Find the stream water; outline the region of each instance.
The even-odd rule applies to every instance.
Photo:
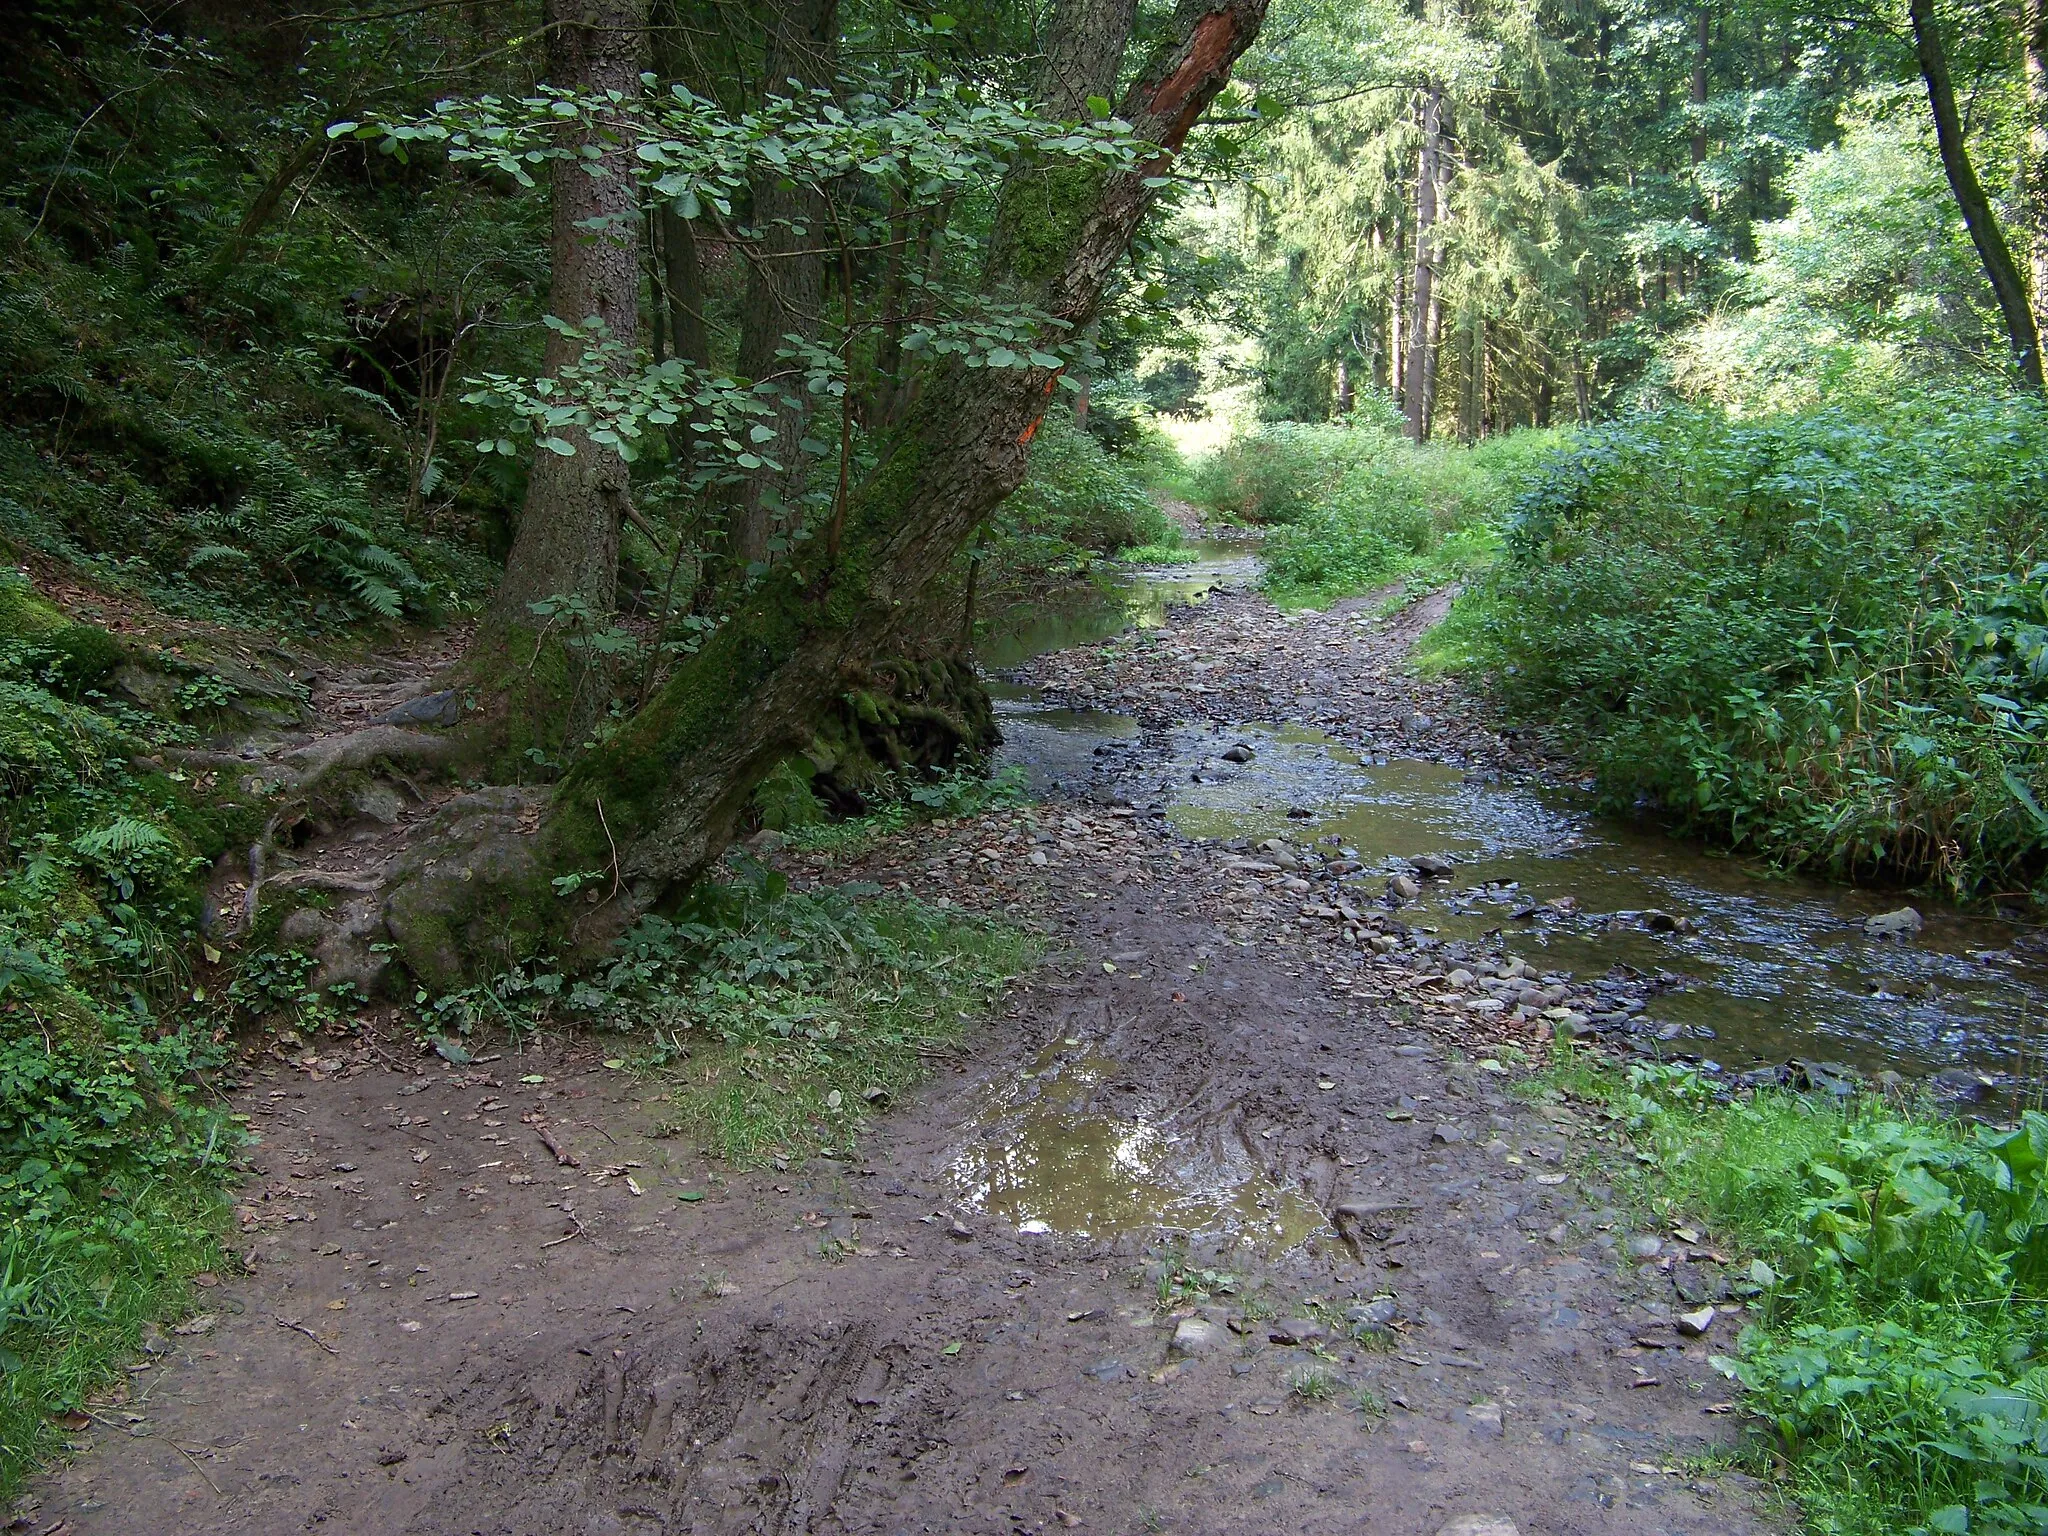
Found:
[[[999,763],[1021,767],[1038,793],[1056,798],[1113,792],[1161,807],[1184,835],[1228,841],[1284,837],[1358,860],[1361,896],[1377,896],[1387,876],[1424,853],[1454,860],[1453,878],[1429,883],[1401,917],[1448,940],[1497,938],[1537,969],[1597,977],[1620,967],[1670,980],[1651,1011],[1674,1049],[1734,1068],[1799,1059],[1916,1076],[1940,1074],[1976,1093],[1992,1078],[2003,1101],[2043,1075],[2036,1041],[2048,1012],[2048,969],[2039,950],[2015,950],[2020,926],[1915,901],[1927,926],[1903,944],[1867,936],[1863,918],[1901,905],[1902,897],[1796,879],[1594,812],[1583,796],[1426,761],[1366,757],[1298,725],[1188,726],[1141,741],[1138,722],[1114,713],[1048,708],[1024,685],[994,686],[1005,737]],[[1012,1220],[1095,1234],[1163,1224],[1286,1246],[1318,1225],[1246,1168],[1240,1149],[1202,1145],[1143,1117],[1103,1118],[1075,1107],[1106,1066],[1076,1041],[1052,1048],[1030,1076],[994,1088],[978,1136],[955,1160],[954,1175],[979,1207]],[[1257,578],[1254,558],[1229,548],[1204,550],[1200,564],[1133,573],[1123,586],[1064,608],[1034,607],[998,622],[983,655],[992,670],[1161,621],[1169,608]],[[1237,742],[1253,748],[1250,762],[1233,764],[1220,754]]]

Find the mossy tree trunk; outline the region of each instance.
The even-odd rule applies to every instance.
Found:
[[[933,368],[868,480],[850,495],[841,526],[823,531],[761,581],[751,596],[633,719],[567,773],[516,859],[495,841],[488,857],[423,859],[391,900],[399,911],[434,914],[409,925],[433,938],[432,953],[394,925],[409,960],[428,981],[447,981],[465,921],[545,891],[551,873],[601,871],[609,877],[560,907],[542,940],[570,949],[593,945],[705,869],[728,845],[753,786],[786,754],[804,747],[818,719],[874,659],[896,653],[906,621],[988,514],[1022,480],[1029,443],[1059,384],[1054,370],[966,368]],[[1026,168],[1007,186],[998,218],[1001,265],[993,280],[1075,330],[1085,326],[1154,197],[1152,186],[1259,31],[1267,0],[1183,0],[1162,42],[1123,98],[1119,114],[1162,153],[1127,171]],[[1128,15],[1125,0],[1074,0],[1077,16],[1099,17],[1105,3]]]
[[[555,595],[581,598],[594,613],[607,613],[614,604],[620,528],[631,502],[628,468],[616,451],[567,431],[571,455],[537,447],[516,538],[484,628],[488,633],[532,626],[529,604]],[[632,139],[624,133],[596,135],[594,147],[607,174],[593,175],[580,158],[555,160],[551,175],[550,314],[575,326],[594,316],[630,350],[638,334],[640,209]],[[549,80],[565,89],[637,95],[646,39],[646,0],[551,0],[547,7]],[[550,375],[579,359],[585,346],[578,338],[551,331],[543,364]]]
[[[819,248],[827,243],[828,211],[818,188],[770,172],[755,181],[751,222],[760,233],[749,253],[738,362],[739,374],[756,383],[791,372],[779,356],[790,336],[813,342],[823,329],[825,270]],[[804,441],[808,402],[799,377],[783,378],[787,397],[774,418],[775,439],[764,450],[770,464],[753,473],[742,488],[730,535],[737,573],[743,577],[748,566],[769,562],[776,522],[793,523],[806,477]],[[763,94],[778,97],[833,84],[837,71],[838,0],[777,0],[771,8]]]

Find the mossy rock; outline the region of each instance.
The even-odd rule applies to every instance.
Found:
[[[17,573],[0,573],[0,646],[19,647],[31,668],[42,674],[53,670],[63,691],[73,694],[98,685],[123,661],[126,653],[120,641],[102,628],[72,620],[53,605],[36,595],[26,578]]]

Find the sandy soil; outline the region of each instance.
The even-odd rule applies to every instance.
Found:
[[[1578,1536],[1771,1531],[1750,1483],[1699,1468],[1735,1431],[1727,1384],[1708,1365],[1741,1323],[1725,1306],[1702,1340],[1673,1326],[1699,1293],[1726,1295],[1707,1240],[1628,1228],[1588,1155],[1598,1129],[1581,1106],[1511,1098],[1488,1044],[1539,1039],[1552,1002],[1504,977],[1500,1009],[1474,1012],[1387,909],[1343,912],[1338,874],[1186,842],[1140,810],[1089,803],[924,829],[849,869],[786,858],[797,879],[874,878],[1043,927],[1051,954],[924,1090],[880,1119],[859,1161],[735,1174],[662,1133],[659,1085],[604,1066],[600,1045],[574,1039],[452,1068],[392,1039],[319,1064],[269,1059],[239,1103],[261,1135],[239,1209],[249,1270],[202,1291],[199,1316],[158,1339],[15,1528],[39,1536],[202,1532],[559,1533],[1170,1531]],[[1415,622],[1362,622],[1357,611],[1286,622],[1243,595],[1199,609],[1173,628],[1182,655],[1153,679],[1114,646],[1047,660],[1046,681],[1144,717],[1314,720],[1466,759],[1506,752],[1448,689],[1400,673]],[[1227,1219],[1020,1231],[1018,1189],[1116,1193],[1119,1150],[1226,1200]],[[1198,707],[1163,700],[1194,657],[1227,662]]]

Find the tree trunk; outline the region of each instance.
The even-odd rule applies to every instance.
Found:
[[[1135,27],[1138,0],[1097,0],[1086,7],[1058,6],[1051,17],[1038,84],[1041,109],[1050,116],[1070,120],[1083,118],[1090,95],[1113,101],[1123,55]]]
[[[1695,55],[1691,80],[1690,101],[1695,110],[1695,120],[1690,145],[1691,164],[1697,169],[1707,159],[1708,137],[1703,113],[1708,97],[1712,18],[1711,6],[1703,4],[1698,8],[1695,27]],[[1705,198],[1696,188],[1696,199],[1704,211]]]
[[[2028,123],[2024,189],[2029,234],[2032,302],[2037,334],[2048,317],[2048,0],[2024,0],[2024,58]]]
[[[1443,311],[1439,297],[1432,291],[1426,322],[1426,339],[1423,349],[1424,362],[1422,384],[1423,412],[1417,441],[1427,441],[1433,432],[1442,349]]]
[[[631,504],[627,466],[616,452],[572,431],[561,434],[575,451],[566,456],[538,447],[514,545],[484,627],[487,632],[532,625],[529,604],[551,596],[576,596],[599,614],[612,610],[615,593],[620,525]],[[576,325],[594,316],[630,349],[638,334],[640,212],[636,164],[630,132],[595,137],[607,175],[591,176],[578,159],[556,160],[551,173],[551,263],[549,313]],[[565,89],[638,94],[647,0],[549,0],[548,79]],[[583,355],[584,341],[550,331],[543,366],[552,375]],[[621,373],[631,368],[629,357],[619,360]]]
[[[1431,344],[1430,325],[1434,307],[1435,251],[1433,235],[1438,213],[1438,182],[1441,141],[1442,94],[1433,84],[1425,93],[1422,110],[1422,140],[1418,158],[1414,268],[1410,299],[1410,321],[1407,345],[1405,403],[1408,435],[1420,443],[1428,433],[1434,370],[1434,349]]]
[[[790,336],[813,342],[822,331],[826,267],[817,251],[827,238],[828,208],[817,189],[764,174],[754,186],[752,224],[761,233],[749,255],[738,364],[740,376],[757,383],[788,370],[778,356]],[[740,569],[769,562],[777,522],[792,530],[808,472],[802,447],[808,411],[801,381],[785,379],[788,398],[774,417],[775,438],[762,451],[778,467],[755,472],[744,487],[732,530],[733,555]],[[767,46],[765,94],[784,97],[835,83],[838,51],[838,0],[779,0],[771,24]]]
[[[953,563],[970,534],[1023,478],[1027,447],[1057,388],[1056,369],[972,369],[936,362],[901,428],[883,443],[877,468],[851,498],[837,555],[815,539],[769,574],[641,712],[575,766],[555,790],[537,836],[519,835],[508,796],[485,797],[451,814],[434,846],[407,862],[386,904],[388,923],[414,973],[430,985],[445,984],[518,946],[558,943],[565,953],[587,953],[674,887],[692,880],[726,848],[753,785],[784,755],[799,748],[855,670],[891,649],[920,598]],[[1267,0],[1184,0],[1151,60],[1125,95],[1118,114],[1163,152],[1125,172],[1093,167],[1037,181],[1027,168],[1004,188],[996,217],[1016,217],[1024,193],[1034,222],[1028,262],[995,272],[996,286],[1034,303],[1069,332],[1086,326],[1157,192],[1152,186],[1259,31]],[[546,877],[563,870],[595,870],[613,875],[590,904],[554,900]],[[1066,0],[1084,15],[1094,0]]]
[[[1347,357],[1340,353],[1335,362],[1335,413],[1340,420],[1348,420],[1354,409],[1354,397]]]
[[[310,169],[329,143],[323,131],[311,135],[284,158],[259,192],[235,231],[206,269],[205,282],[209,287],[217,285],[245,259],[257,239],[275,215],[286,193]]]
[[[1406,223],[1405,218],[1397,222],[1393,257],[1394,273],[1388,323],[1391,351],[1391,386],[1396,406],[1405,412],[1407,399],[1407,350],[1405,340],[1408,322],[1406,290],[1407,266]]]
[[[2038,332],[2023,280],[1970,159],[1963,134],[1933,0],[1910,0],[1909,9],[1919,67],[1928,91],[1943,167],[2004,318],[2012,354],[2028,384],[2038,391],[2044,387]]]

